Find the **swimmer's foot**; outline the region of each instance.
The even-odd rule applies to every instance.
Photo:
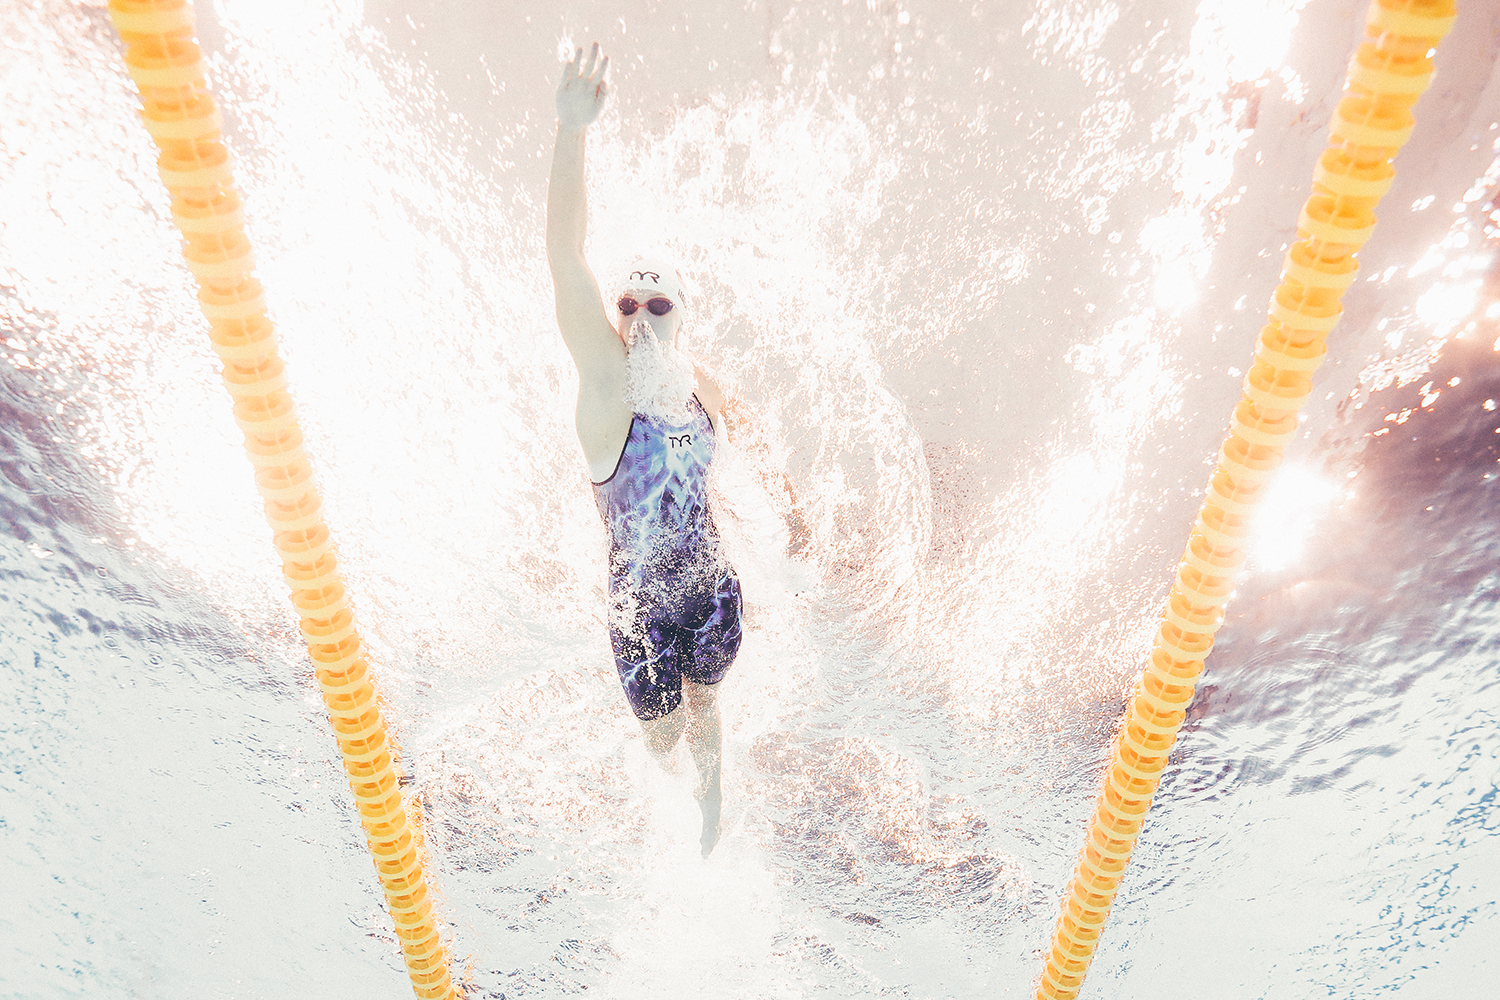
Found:
[[[700,842],[702,858],[708,858],[721,837],[720,821],[722,802],[722,795],[720,786],[717,782],[703,794],[696,796],[703,818],[703,824]]]

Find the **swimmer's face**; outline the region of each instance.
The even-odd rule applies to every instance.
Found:
[[[646,322],[651,326],[657,338],[662,344],[675,347],[677,335],[682,325],[682,313],[677,304],[659,290],[646,288],[623,291],[613,306],[616,331],[627,346],[631,344],[631,327],[638,322]],[[672,309],[658,316],[646,304],[654,299],[672,301]],[[633,300],[638,306],[628,316],[619,306],[626,300]]]

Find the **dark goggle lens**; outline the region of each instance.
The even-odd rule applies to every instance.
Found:
[[[653,297],[644,303],[645,307],[654,315],[661,316],[668,314],[674,307],[670,299],[663,297]],[[627,317],[633,315],[642,304],[632,297],[624,296],[617,303],[617,307],[620,313]]]

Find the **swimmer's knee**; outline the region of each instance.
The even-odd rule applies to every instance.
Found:
[[[682,687],[682,696],[684,701],[694,708],[712,705],[716,700],[718,690],[722,682],[722,679],[711,684],[700,683],[685,678]]]
[[[647,746],[659,758],[670,754],[685,728],[686,713],[673,710],[654,718],[640,721]]]

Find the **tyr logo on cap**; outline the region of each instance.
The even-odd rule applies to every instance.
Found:
[[[687,302],[680,273],[670,261],[645,257],[638,257],[629,263],[629,269],[614,290],[614,299],[628,293],[636,293],[637,299],[648,298],[653,294],[663,295],[670,299],[677,308],[679,317],[685,323]]]

